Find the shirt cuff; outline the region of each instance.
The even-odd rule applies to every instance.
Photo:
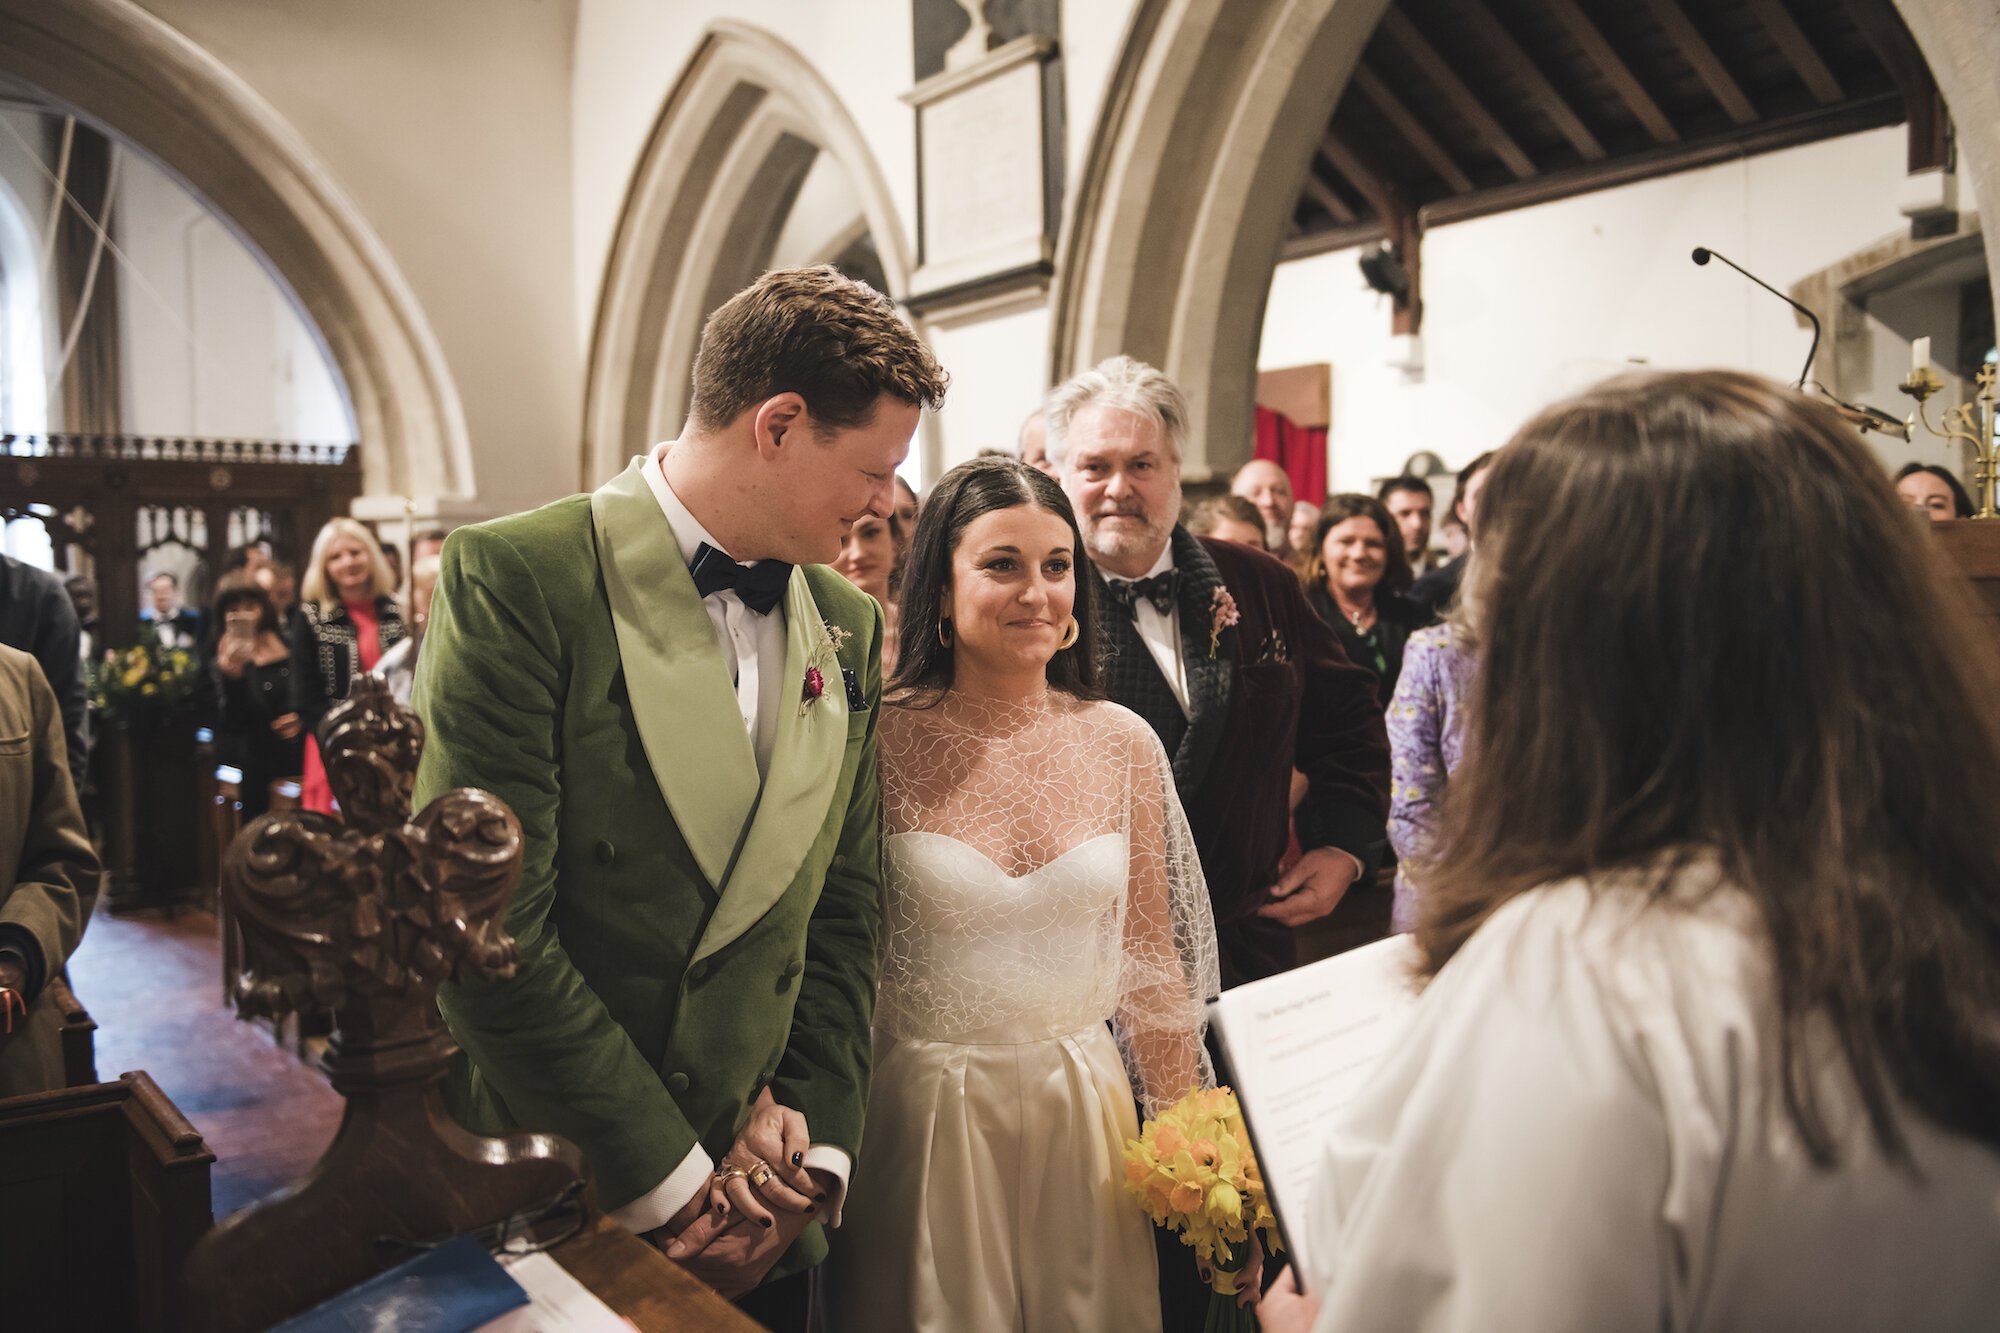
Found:
[[[31,1004],[37,999],[46,980],[46,967],[39,941],[31,931],[15,923],[0,923],[0,956],[16,961],[23,973],[24,982],[22,1000]]]
[[[1335,851],[1348,857],[1355,867],[1355,878],[1353,883],[1358,885],[1367,876],[1367,867],[1359,857],[1343,848],[1329,846],[1327,850]]]
[[[613,1220],[633,1232],[642,1234],[662,1226],[707,1184],[714,1171],[714,1163],[698,1142],[667,1177],[645,1194],[609,1213]]]
[[[803,1155],[802,1164],[804,1168],[822,1171],[834,1177],[836,1182],[825,1205],[826,1215],[823,1224],[830,1228],[838,1228],[851,1169],[851,1158],[843,1149],[830,1145],[821,1144],[809,1147]]]

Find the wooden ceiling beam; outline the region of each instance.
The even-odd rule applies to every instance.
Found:
[[[1351,80],[1352,86],[1377,109],[1396,131],[1456,194],[1470,193],[1475,185],[1452,156],[1428,130],[1409,107],[1400,100],[1381,77],[1365,64],[1357,65]]]
[[[1541,0],[1544,8],[1561,21],[1578,46],[1599,71],[1656,143],[1668,144],[1680,141],[1679,132],[1644,86],[1574,0]]]
[[[1307,195],[1323,209],[1337,224],[1352,225],[1359,221],[1358,213],[1349,205],[1319,177],[1316,170],[1309,169],[1304,188]]]
[[[1514,37],[1512,33],[1483,0],[1460,0],[1460,8],[1469,15],[1490,52],[1500,64],[1524,84],[1538,105],[1586,161],[1602,161],[1606,155],[1604,147],[1589,128]]]
[[[1392,5],[1384,14],[1380,30],[1389,34],[1461,116],[1465,118],[1517,179],[1527,179],[1537,174],[1537,167],[1480,100],[1422,34],[1399,6]]]
[[[1387,177],[1369,165],[1330,128],[1318,145],[1318,153],[1355,187],[1390,229],[1394,229],[1396,216],[1410,211],[1401,192]]]
[[[1676,0],[1644,0],[1646,7],[1727,114],[1737,125],[1748,125],[1758,120],[1758,113],[1718,55],[1703,37]]]
[[[1393,178],[1376,168],[1366,157],[1330,128],[1319,141],[1318,152],[1366,198],[1382,222],[1386,238],[1410,281],[1406,291],[1393,299],[1392,333],[1413,335],[1420,332],[1423,308],[1421,290],[1421,226],[1419,214],[1400,185]]]
[[[1819,104],[1831,105],[1844,100],[1845,94],[1838,81],[1781,0],[1748,0],[1748,6]]]

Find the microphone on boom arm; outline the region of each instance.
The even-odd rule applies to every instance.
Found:
[[[1812,327],[1813,335],[1804,367],[1797,382],[1797,387],[1803,390],[1810,377],[1811,370],[1821,336],[1821,320],[1812,310],[1749,272],[1726,257],[1705,247],[1695,247],[1691,257],[1696,266],[1705,266],[1712,258],[1720,261],[1759,286],[1775,295],[1806,317]]]

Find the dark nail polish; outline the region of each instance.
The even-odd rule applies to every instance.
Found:
[[[816,1204],[809,1204],[805,1210],[806,1215],[814,1215],[818,1212]]]
[[[826,1199],[826,1195],[822,1193],[814,1195],[815,1202],[824,1202]]]
[[[796,1167],[802,1166],[802,1152],[795,1152],[791,1157],[792,1164]]]
[[[770,1218],[760,1219],[760,1225],[768,1229],[773,1226],[773,1222]]]

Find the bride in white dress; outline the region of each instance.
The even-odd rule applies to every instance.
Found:
[[[875,1024],[875,1063],[864,1141],[820,1290],[825,1325],[835,1330],[1158,1330],[1160,1314],[1152,1224],[1123,1188],[1122,1144],[1138,1134],[1134,1093],[1150,1116],[1213,1079],[1202,1046],[1203,1004],[1220,986],[1208,897],[1163,749],[1142,719],[1094,695],[1089,605],[1078,597],[1080,537],[1063,493],[1041,473],[1007,460],[980,460],[947,473],[924,508],[905,581],[901,669],[879,724],[885,867],[884,952]]]

